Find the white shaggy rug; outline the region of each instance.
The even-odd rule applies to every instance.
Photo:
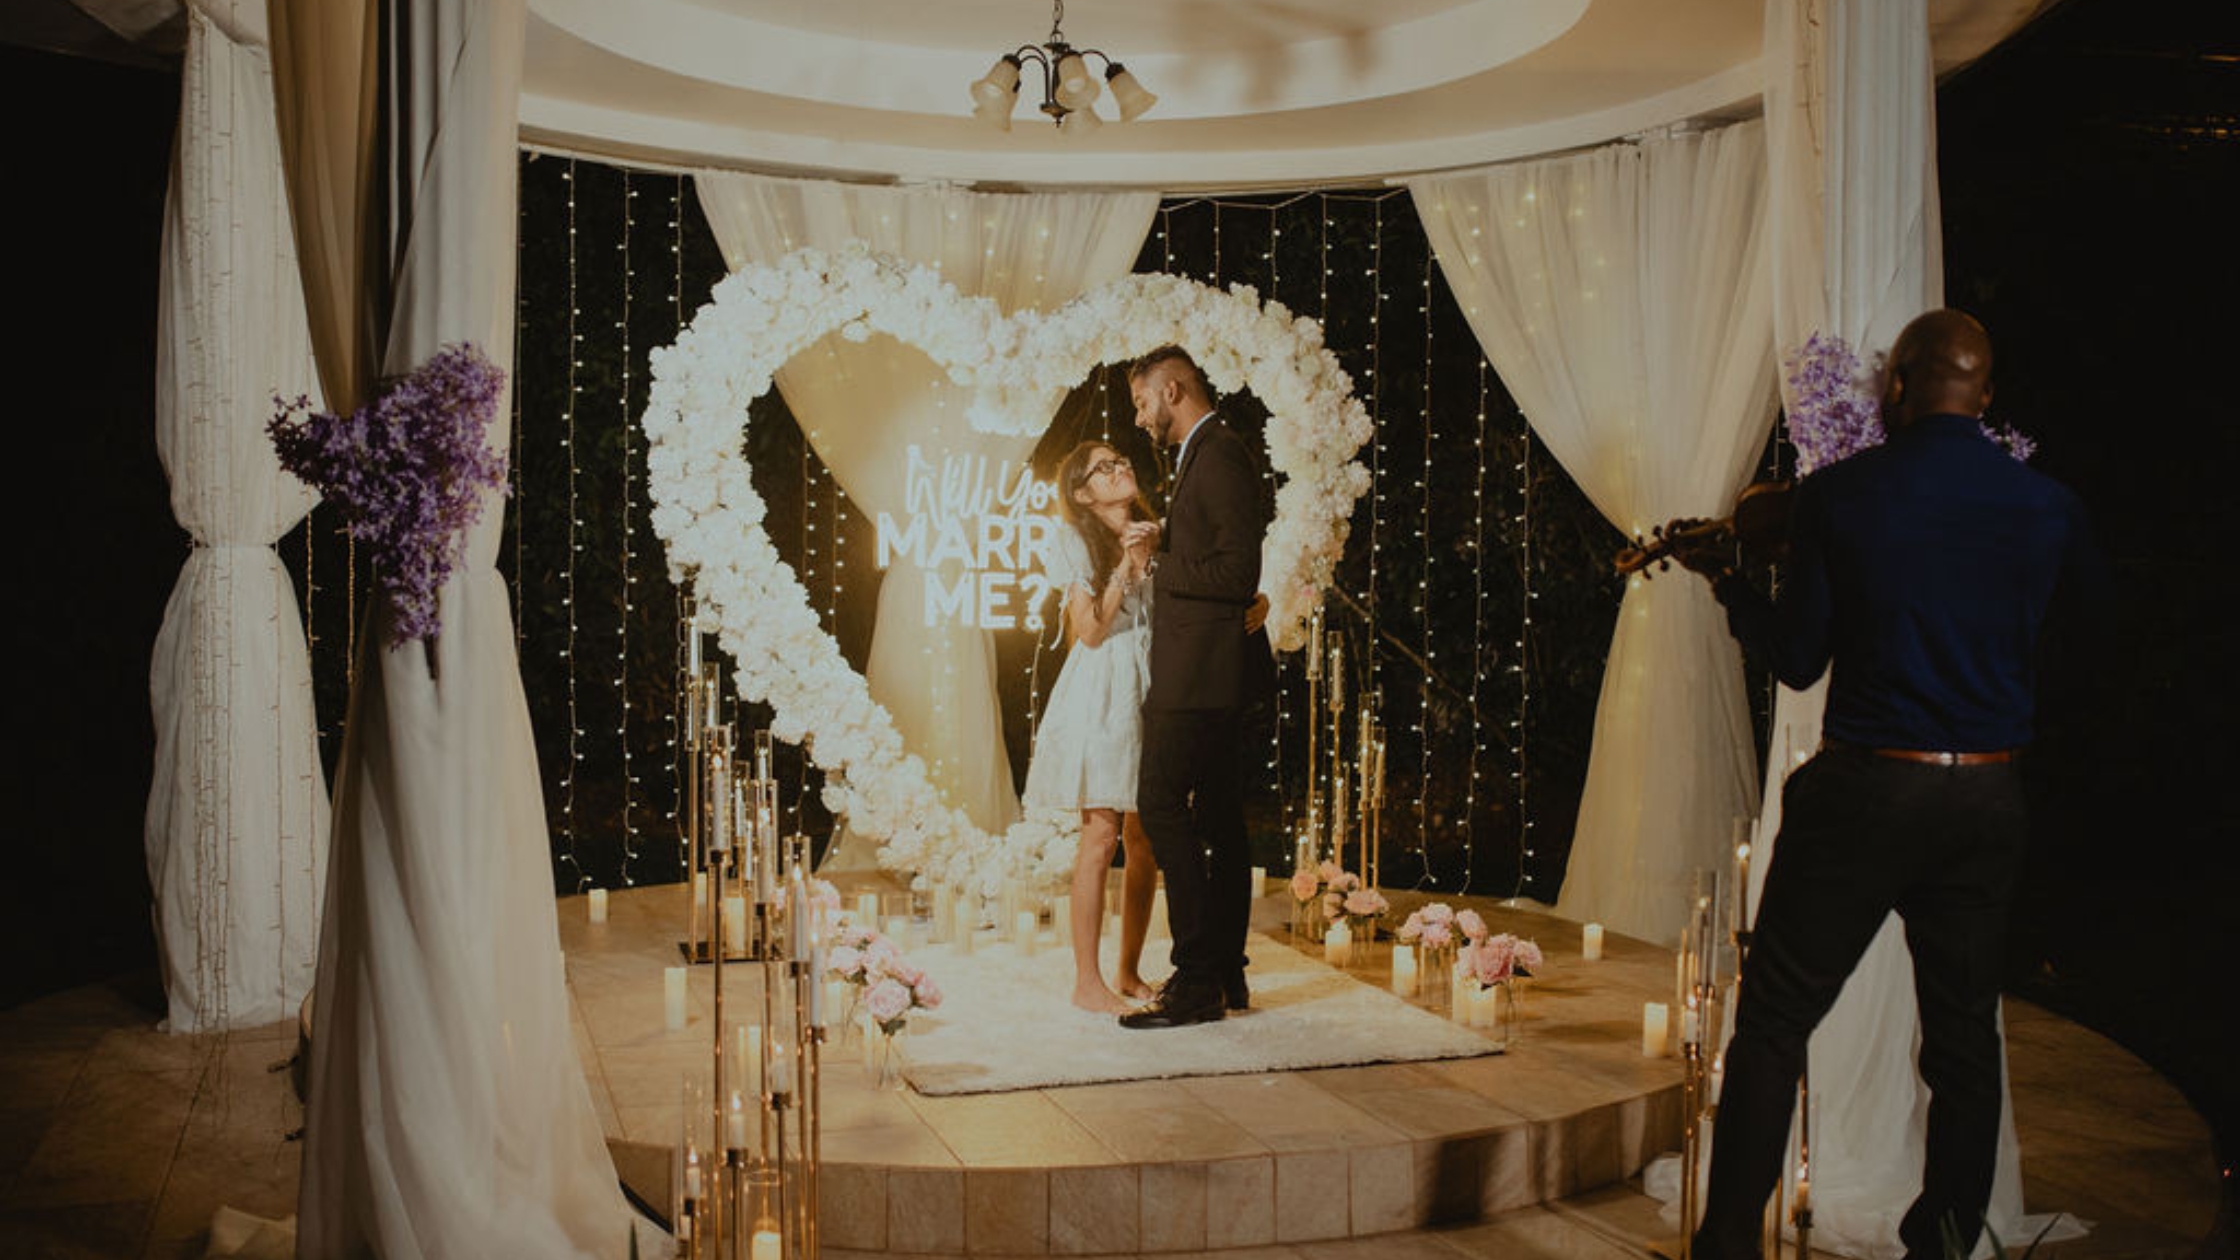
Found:
[[[1248,938],[1253,1009],[1207,1024],[1160,1030],[1123,1030],[1113,1018],[1072,1007],[1072,954],[1046,930],[1033,957],[982,934],[980,945],[968,957],[943,944],[907,950],[943,987],[942,1007],[913,1016],[905,1043],[906,1078],[923,1095],[953,1095],[1132,1080],[1246,1073],[1478,1056],[1500,1050],[1488,1037],[1412,1005],[1378,985],[1331,968],[1257,932]],[[1147,945],[1144,972],[1155,983],[1169,972],[1167,939]],[[1113,944],[1107,932],[1105,974],[1110,977]]]

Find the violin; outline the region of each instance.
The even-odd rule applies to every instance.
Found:
[[[1785,552],[1790,521],[1794,506],[1794,482],[1780,480],[1755,483],[1742,490],[1729,517],[1709,521],[1681,518],[1654,529],[1648,538],[1636,537],[1633,544],[1619,551],[1612,562],[1615,573],[1623,575],[1641,572],[1648,578],[1669,568],[1673,560],[1710,553],[1738,544],[1746,560],[1779,561]]]

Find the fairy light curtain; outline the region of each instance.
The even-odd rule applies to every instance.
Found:
[[[189,6],[180,129],[166,205],[159,305],[156,434],[177,518],[194,542],[168,603],[151,662],[151,690],[157,742],[145,833],[170,1031],[197,1032],[268,1024],[293,1014],[311,986],[329,829],[326,783],[318,750],[310,661],[291,580],[272,544],[306,515],[317,495],[280,468],[263,428],[274,396],[314,393],[316,382],[280,167],[262,0],[209,0]]]
[[[835,249],[857,240],[910,261],[937,267],[961,293],[991,297],[1005,310],[1050,309],[1129,271],[1160,203],[1155,193],[987,194],[947,188],[890,188],[707,171],[694,176],[700,203],[730,267],[772,261],[803,245]],[[917,350],[881,336],[859,345],[833,333],[778,372],[777,385],[807,440],[851,501],[867,515],[906,516],[906,450],[915,445],[933,462],[955,455],[1017,470],[1034,450],[1036,439],[977,433],[964,417],[970,395]],[[865,674],[872,694],[893,716],[907,748],[924,758],[934,785],[979,826],[997,834],[1020,816],[997,689],[996,645],[989,631],[924,616],[926,574],[898,557],[884,576]],[[850,835],[825,859],[825,868],[869,867],[870,847]],[[940,572],[952,584],[960,572]]]
[[[1765,252],[1764,141],[1757,124],[1408,183],[1439,262],[1490,361],[1547,447],[1607,519],[1630,535],[1677,516],[1721,517],[1756,465],[1771,423],[1770,299]],[[1688,871],[1725,865],[1734,819],[1757,810],[1754,740],[1740,654],[1705,583],[1636,580],[1628,584],[1613,634],[1559,913],[1657,942],[1678,936]]]
[[[495,568],[503,506],[494,494],[468,535],[464,560],[442,589],[434,666],[416,643],[384,650],[380,611],[368,622],[336,779],[335,833],[317,982],[297,1256],[565,1256],[615,1253],[629,1221],[570,1035],[540,780],[517,666],[508,593]],[[472,341],[497,363],[512,361],[517,108],[524,38],[522,0],[463,5],[436,0],[273,0],[276,101],[314,342],[331,407],[356,406],[377,379],[422,364],[445,342]]]

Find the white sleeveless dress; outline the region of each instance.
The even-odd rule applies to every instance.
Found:
[[[1074,642],[1053,684],[1039,723],[1022,802],[1029,808],[1135,810],[1138,767],[1142,744],[1141,707],[1148,687],[1151,584],[1148,580],[1126,596],[1104,640],[1093,647]],[[1049,582],[1060,591],[1059,618],[1076,590],[1096,596],[1087,545],[1075,529],[1060,529]]]

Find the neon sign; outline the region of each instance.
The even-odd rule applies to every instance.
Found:
[[[1046,573],[1061,520],[1050,513],[1057,496],[1055,484],[1035,479],[1029,466],[969,455],[947,455],[936,465],[915,444],[906,448],[905,503],[901,521],[884,511],[876,517],[876,564],[884,571],[899,557],[925,573],[923,620],[928,627],[946,623],[989,629],[1027,628],[1038,632],[1044,625],[1042,607],[1051,589]]]

